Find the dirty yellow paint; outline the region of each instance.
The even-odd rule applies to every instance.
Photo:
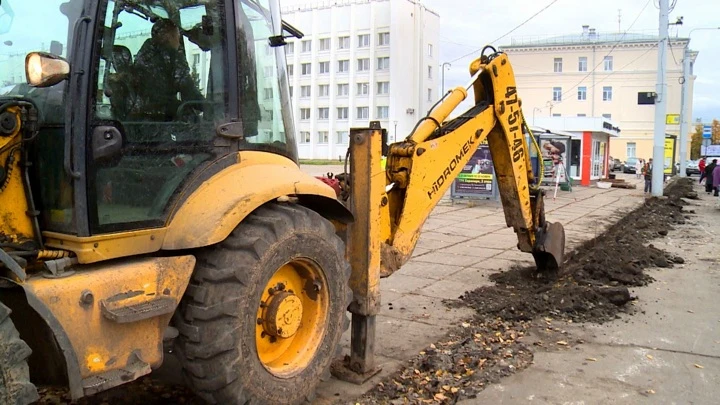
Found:
[[[67,337],[71,347],[62,347],[63,351],[76,360],[79,368],[79,377],[83,379],[126,366],[134,352],[140,359],[154,368],[160,365],[163,359],[162,342],[164,332],[174,311],[174,306],[166,314],[133,322],[121,323],[109,319],[102,310],[103,305],[119,308],[151,301],[160,297],[173,299],[178,304],[188,285],[195,263],[194,256],[131,259],[118,264],[96,264],[73,267],[75,273],[67,277],[52,279],[36,276],[29,278],[22,286],[28,295],[36,298],[44,307],[44,312],[52,314],[62,331],[54,330],[55,335],[61,332]]]
[[[16,125],[17,131],[12,135],[0,137],[0,150],[8,149],[0,155],[0,164],[9,174],[4,182],[0,178],[0,221],[2,221],[1,233],[16,241],[21,241],[33,239],[33,228],[31,218],[25,213],[29,210],[23,181],[21,164],[22,152],[18,147],[21,140],[19,110],[16,106],[7,110],[16,114]],[[4,166],[12,154],[13,161],[8,167]]]
[[[278,155],[264,152],[247,151],[239,153],[239,163],[223,170],[212,177],[197,189],[177,208],[168,225],[162,249],[182,249],[205,246],[224,240],[237,225],[249,214],[263,204],[282,196],[303,195],[316,195],[335,200],[337,196],[332,188],[310,175],[303,173],[294,161]]]

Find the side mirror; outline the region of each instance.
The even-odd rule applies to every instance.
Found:
[[[25,66],[27,83],[34,87],[50,87],[68,78],[70,71],[70,65],[64,58],[50,53],[42,52],[31,52],[26,57]]]

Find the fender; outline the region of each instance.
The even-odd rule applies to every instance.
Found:
[[[224,169],[213,175],[190,194],[171,217],[162,246],[163,250],[177,250],[208,246],[223,241],[245,217],[262,205],[283,196],[298,197],[298,202],[326,217],[344,223],[352,222],[352,215],[347,208],[337,200],[335,190],[312,176],[302,172],[296,163],[289,159],[272,153],[248,151],[238,153],[238,163]]]

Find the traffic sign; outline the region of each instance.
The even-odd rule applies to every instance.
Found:
[[[666,114],[666,125],[676,125],[680,124],[680,114]]]
[[[704,125],[703,128],[703,139],[711,139],[712,137],[712,127],[709,125]]]

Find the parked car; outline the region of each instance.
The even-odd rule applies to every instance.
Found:
[[[636,172],[636,165],[638,161],[638,158],[634,157],[629,157],[622,165],[622,173],[630,173],[635,174]]]
[[[699,166],[699,160],[688,160],[686,164],[686,175],[689,176],[696,174],[700,174]]]
[[[612,161],[610,163],[610,171],[622,170],[622,168],[623,164],[621,160],[616,158],[617,159],[612,159]]]

